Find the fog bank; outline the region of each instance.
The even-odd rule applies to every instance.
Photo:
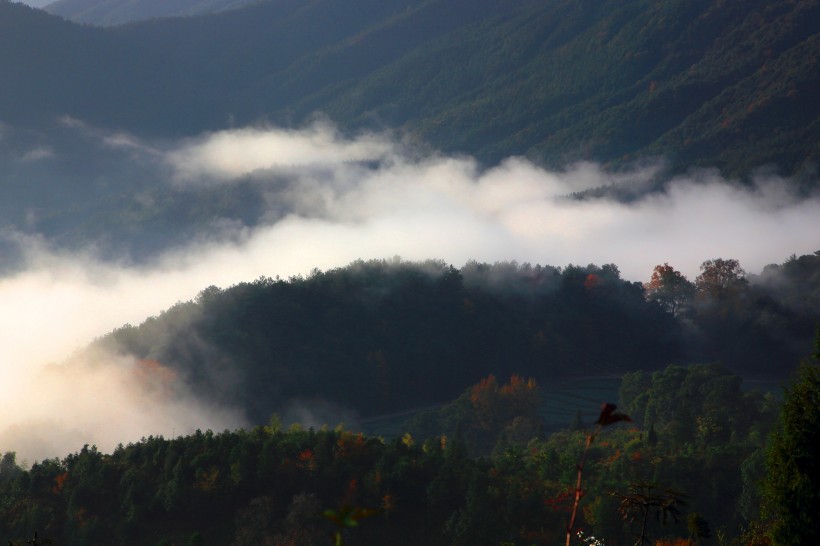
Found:
[[[104,450],[147,435],[183,434],[198,429],[243,426],[243,416],[229,408],[216,408],[189,395],[181,378],[174,377],[164,363],[142,363],[127,355],[90,355],[74,353],[94,339],[126,323],[136,324],[211,285],[223,287],[264,276],[289,276],[346,265],[354,260],[400,256],[406,260],[441,259],[458,266],[472,259],[485,262],[511,260],[559,266],[615,263],[627,280],[647,281],[655,265],[667,262],[693,280],[702,261],[718,257],[736,258],[749,273],[757,273],[767,264],[820,249],[820,199],[795,196],[788,180],[761,175],[751,186],[743,186],[708,170],[667,181],[664,191],[645,192],[658,167],[643,168],[615,176],[592,164],[575,165],[558,172],[547,171],[523,159],[511,158],[493,168],[483,170],[473,158],[421,153],[387,135],[343,136],[324,122],[299,131],[257,127],[220,132],[172,143],[147,143],[126,135],[100,135],[109,144],[140,151],[131,156],[136,163],[149,149],[156,175],[171,173],[162,183],[195,191],[252,179],[266,189],[262,196],[272,213],[257,224],[241,226],[230,239],[203,237],[187,246],[163,252],[144,264],[101,260],[91,245],[85,253],[63,252],[55,242],[31,235],[6,235],[24,254],[24,267],[0,280],[0,451],[18,451],[20,460],[59,456],[96,442]],[[637,196],[627,203],[608,198],[569,199],[569,194],[603,186],[626,188]],[[27,161],[48,161],[61,152],[48,147],[48,154],[32,152]]]

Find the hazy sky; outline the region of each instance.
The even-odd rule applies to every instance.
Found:
[[[92,253],[63,253],[35,237],[17,237],[28,259],[23,271],[0,279],[0,450],[15,450],[28,461],[78,450],[85,443],[95,443],[105,450],[148,434],[184,434],[198,428],[220,429],[243,425],[243,417],[230,408],[215,408],[193,398],[163,363],[142,363],[126,355],[85,355],[74,351],[124,323],[137,324],[178,302],[188,300],[210,284],[223,287],[264,276],[287,276],[345,265],[355,260],[400,256],[407,260],[442,259],[459,267],[471,259],[488,262],[512,260],[558,266],[615,263],[628,280],[647,281],[655,264],[668,262],[693,280],[702,261],[719,257],[738,259],[750,274],[759,272],[764,265],[820,249],[820,199],[798,199],[789,192],[787,181],[774,177],[759,178],[752,188],[742,187],[706,170],[670,181],[666,192],[648,194],[628,204],[602,199],[580,202],[561,198],[569,192],[613,184],[639,193],[653,174],[652,167],[613,177],[592,164],[579,164],[558,172],[548,172],[522,159],[511,158],[493,169],[481,170],[472,158],[419,153],[384,134],[345,138],[328,125],[319,123],[299,131],[264,128],[238,129],[160,145],[125,135],[99,132],[97,138],[132,155],[134,162],[150,157],[171,174],[169,183],[193,188],[232,183],[245,176],[271,185],[270,202],[291,212],[254,228],[242,228],[230,241],[205,239],[158,257],[149,267],[103,262]],[[59,149],[29,161],[51,161]]]

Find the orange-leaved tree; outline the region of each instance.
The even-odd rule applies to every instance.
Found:
[[[644,289],[648,300],[655,301],[665,310],[676,316],[689,305],[695,293],[695,285],[688,280],[682,274],[667,263],[656,265],[649,282],[644,284]]]

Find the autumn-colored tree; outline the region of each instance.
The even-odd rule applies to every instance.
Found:
[[[674,315],[678,315],[691,301],[695,293],[695,286],[684,276],[667,263],[655,266],[650,281],[644,284],[644,289],[648,300],[655,301],[663,308]]]
[[[531,416],[536,415],[541,404],[541,399],[538,387],[534,379],[522,377],[513,373],[508,384],[501,386],[500,391],[502,397],[506,402],[512,415],[518,415]]]
[[[491,375],[483,379],[470,389],[470,398],[479,426],[491,432],[497,432],[510,421],[519,415],[528,418],[535,418],[541,403],[539,390],[535,381],[513,374],[508,384],[499,385],[495,377]]]
[[[694,280],[697,291],[696,297],[702,309],[715,310],[719,316],[724,317],[731,311],[736,310],[741,302],[748,286],[748,282],[745,277],[745,272],[740,266],[738,260],[717,258],[703,262],[700,268],[702,273]]]

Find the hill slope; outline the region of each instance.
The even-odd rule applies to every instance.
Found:
[[[667,156],[679,170],[693,165],[718,166],[730,174],[747,174],[756,166],[772,163],[791,174],[817,161],[820,136],[820,103],[815,99],[820,80],[818,64],[820,3],[816,1],[721,3],[676,0],[615,2],[461,0],[316,2],[275,0],[205,17],[153,21],[106,30],[76,27],[6,1],[0,4],[0,70],[15,74],[14,83],[0,91],[0,118],[9,121],[67,114],[100,124],[153,134],[186,134],[263,120],[297,125],[319,110],[349,129],[386,126],[401,129],[445,151],[471,153],[491,162],[518,153],[555,166],[585,158],[614,164],[654,155]]]
[[[816,307],[818,256],[808,256],[768,269],[769,280],[744,290],[743,303],[736,308],[708,304],[706,292],[683,321],[646,299],[641,284],[623,281],[615,265],[558,268],[504,263],[492,265],[471,263],[458,270],[440,262],[416,263],[372,261],[288,281],[264,279],[223,290],[212,287],[202,292],[195,302],[182,303],[138,326],[125,326],[101,340],[101,347],[166,364],[212,401],[240,407],[255,424],[293,403],[351,409],[365,417],[414,409],[449,400],[482,377],[493,374],[503,378],[514,374],[533,377],[546,387],[569,378],[617,377],[636,369],[655,370],[671,362],[722,361],[728,368],[748,376],[783,377],[810,348]],[[792,307],[785,303],[791,294],[804,294],[806,308]],[[790,288],[773,289],[775,277]]]

